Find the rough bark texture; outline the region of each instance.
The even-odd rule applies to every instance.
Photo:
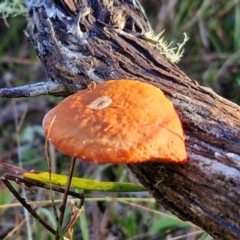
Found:
[[[240,189],[240,107],[220,97],[210,89],[201,86],[195,81],[190,79],[175,65],[170,63],[155,49],[149,45],[148,40],[144,39],[144,33],[150,29],[145,17],[135,0],[90,0],[66,1],[67,5],[60,1],[46,0],[38,1],[28,0],[29,22],[26,32],[33,45],[36,52],[43,63],[49,76],[54,80],[62,83],[69,89],[69,93],[76,91],[78,86],[84,87],[92,80],[100,82],[110,79],[129,78],[147,82],[160,88],[173,103],[179,111],[186,135],[186,144],[188,152],[188,162],[183,165],[174,165],[154,161],[142,164],[133,164],[128,166],[134,173],[143,185],[147,187],[157,202],[184,220],[190,221],[201,227],[213,236],[219,239],[240,239],[239,205]]]

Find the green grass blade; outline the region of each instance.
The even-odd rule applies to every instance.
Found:
[[[82,235],[83,240],[88,240],[90,239],[88,231],[89,228],[88,227],[86,213],[84,208],[83,208],[79,218],[80,225],[81,229]]]
[[[147,191],[143,186],[130,183],[107,182],[101,182],[96,180],[92,180],[83,178],[79,178],[73,177],[72,180],[71,184],[71,188],[75,188],[85,190],[93,191],[110,192],[136,192]],[[33,173],[28,172],[23,174],[24,177],[34,180],[46,183],[49,183],[49,172]],[[67,180],[67,176],[58,174],[51,173],[51,183],[55,185],[62,186],[66,186]]]

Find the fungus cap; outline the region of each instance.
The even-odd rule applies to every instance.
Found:
[[[137,81],[129,80],[110,80],[96,86],[93,90],[84,90],[68,97],[46,114],[43,120],[43,125],[44,131],[47,137],[55,147],[66,154],[88,161],[100,163],[131,163],[142,162],[152,160],[161,160],[172,162],[182,163],[186,161],[187,157],[184,134],[179,116],[173,106],[172,102],[165,97],[161,90],[149,84]]]

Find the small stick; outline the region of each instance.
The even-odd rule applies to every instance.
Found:
[[[31,192],[32,194],[36,194],[36,192],[35,191],[31,189],[23,183],[21,182],[17,179],[16,178],[15,182],[27,191]]]
[[[65,211],[68,195],[68,194],[70,187],[72,179],[75,163],[76,162],[76,158],[75,157],[71,159],[71,160],[68,176],[67,182],[64,194],[62,203],[59,209],[60,211],[59,222],[62,227],[62,225]]]
[[[49,190],[50,190],[50,185],[45,183],[39,182],[35,180],[31,180],[17,176],[4,174],[6,175],[2,176],[6,179],[11,180],[19,184],[19,182],[23,183],[27,185],[30,185],[35,186]],[[79,198],[83,205],[84,198],[84,194],[82,193],[77,193],[69,190],[68,193],[68,195],[73,196],[71,197]],[[57,186],[52,185],[52,190],[60,193],[64,193],[65,191],[65,189]]]
[[[78,218],[81,213],[82,208],[83,204],[83,202],[80,202],[78,206],[76,206],[74,202],[72,205],[71,214],[72,212],[71,218],[69,222],[66,226],[63,232],[66,233],[68,230],[68,232],[72,230],[70,229],[72,229],[74,224]]]
[[[48,230],[54,235],[58,234],[55,230],[48,225],[46,223],[26,201],[25,199],[21,197],[17,191],[13,188],[9,181],[9,180],[13,181],[22,186],[22,184],[30,185],[39,187],[44,188],[50,190],[50,189],[57,192],[64,193],[67,191],[63,188],[55,186],[51,186],[51,188],[49,184],[42,183],[34,180],[30,180],[18,176],[10,175],[5,174],[1,179],[6,186],[10,191],[22,205],[22,206],[26,208],[33,217]],[[84,194],[80,193],[77,193],[69,190],[67,193],[69,195],[80,199],[79,208],[80,210],[84,203]]]
[[[49,231],[53,234],[55,235],[56,233],[56,231],[51,227],[38,215],[36,211],[34,211],[32,207],[27,203],[25,199],[20,196],[18,192],[14,189],[8,180],[7,180],[4,175],[1,179],[6,186],[10,191],[22,205],[22,206],[26,208],[33,217],[40,223]]]
[[[56,82],[39,82],[33,84],[10,88],[0,88],[0,98],[13,98],[30,97],[44,95],[62,96],[65,97],[76,92],[77,90],[81,90],[85,88],[84,87],[79,85],[73,86],[69,85],[69,86]]]

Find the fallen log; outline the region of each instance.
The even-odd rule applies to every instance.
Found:
[[[158,48],[154,47],[157,43],[145,35],[151,30],[146,18],[139,4],[134,0],[100,0],[56,1],[48,0],[36,1],[28,0],[27,5],[29,14],[28,25],[26,33],[33,45],[35,51],[45,67],[47,73],[56,83],[63,87],[60,95],[67,95],[85,87],[92,81],[101,82],[111,79],[135,79],[153,84],[162,90],[165,94],[174,104],[180,115],[186,136],[186,145],[188,153],[188,162],[183,165],[170,164],[157,161],[127,165],[140,181],[150,192],[156,200],[160,204],[182,219],[190,221],[201,227],[214,237],[218,239],[240,239],[239,209],[240,185],[240,107],[233,103],[219,96],[210,89],[199,85],[196,81],[191,79],[174,64],[165,58]]]

